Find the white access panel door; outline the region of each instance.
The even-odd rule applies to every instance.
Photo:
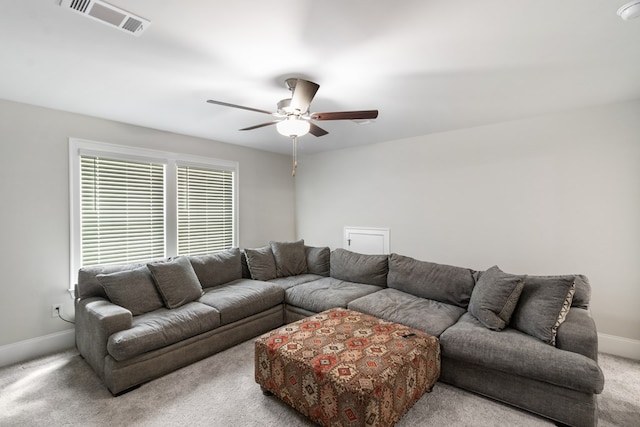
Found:
[[[344,241],[343,248],[355,252],[365,254],[389,254],[389,228],[374,228],[352,227],[344,227]]]

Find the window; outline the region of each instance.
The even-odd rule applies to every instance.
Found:
[[[136,261],[163,257],[165,252],[164,189],[164,164],[138,162],[83,155],[80,159],[81,165],[81,266]]]
[[[177,255],[191,255],[217,252],[237,245],[237,223],[236,194],[238,170],[238,163],[221,160],[70,139],[71,226],[71,279],[75,281],[78,269],[89,265],[139,262]]]
[[[177,169],[178,197],[178,253],[199,255],[223,250],[233,245],[233,173],[229,171],[216,170],[179,165]]]

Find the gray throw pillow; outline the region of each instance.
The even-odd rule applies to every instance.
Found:
[[[116,272],[108,274],[99,274],[95,276],[104,289],[107,296],[113,303],[129,310],[134,316],[146,313],[163,307],[163,303],[154,284],[153,280],[149,271],[146,266],[134,269]]]
[[[388,262],[388,255],[369,255],[352,252],[344,249],[339,248],[330,253],[330,276],[337,279],[357,283],[381,286],[387,286]]]
[[[252,279],[265,281],[273,279],[277,277],[276,265],[272,250],[270,246],[265,246],[265,247],[249,249],[244,249],[248,267]]]
[[[201,297],[203,293],[202,287],[194,270],[188,258],[184,257],[179,257],[171,261],[151,263],[147,264],[161,296],[167,308],[171,309],[179,307],[189,302],[195,301]]]
[[[231,248],[217,253],[199,256],[190,256],[189,259],[202,287],[215,287],[242,278],[242,265],[240,251],[238,248]]]
[[[270,241],[269,244],[272,251],[276,266],[277,277],[285,277],[298,275],[307,273],[306,251],[305,253],[304,239],[294,242],[280,242]]]
[[[525,276],[512,275],[501,271],[497,266],[494,266],[484,272],[480,277],[473,290],[469,304],[468,311],[482,323],[486,327],[493,330],[499,331],[503,329],[508,325],[513,312],[516,306],[523,289],[525,281]]]
[[[307,266],[308,273],[328,277],[330,273],[330,258],[331,252],[329,247],[317,247],[305,246]]]
[[[575,282],[578,277],[570,275],[568,276],[528,276],[518,303],[512,317],[510,325],[515,328],[554,346],[558,327],[563,323],[571,306],[576,287]]]

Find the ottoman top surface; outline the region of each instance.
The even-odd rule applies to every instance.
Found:
[[[403,364],[413,360],[417,354],[423,354],[439,346],[438,338],[416,329],[396,323],[386,321],[373,316],[342,308],[334,308],[283,326],[257,338],[256,345],[265,345],[270,353],[278,352],[283,358],[298,359],[302,362],[323,364],[327,370],[340,360],[354,362],[364,358],[369,359],[372,367],[375,363],[374,359],[385,359],[386,363]]]

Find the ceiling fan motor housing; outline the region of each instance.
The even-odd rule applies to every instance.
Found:
[[[288,78],[285,80],[285,84],[288,89],[292,92],[294,91],[298,80],[297,78]]]
[[[291,98],[286,98],[288,99],[283,99],[278,102],[277,105],[277,109],[278,113],[279,113],[286,116],[287,115],[293,113],[292,109],[290,108],[291,102]]]

